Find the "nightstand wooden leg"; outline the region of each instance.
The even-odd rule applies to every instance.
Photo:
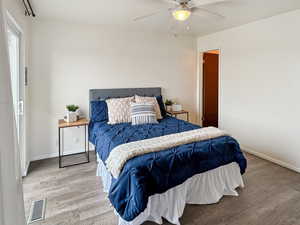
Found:
[[[88,138],[87,135],[88,130],[87,132],[87,127],[85,124],[85,150],[87,154],[88,162],[90,162],[89,153],[89,141],[86,139]]]
[[[62,128],[58,128],[58,141],[59,155],[59,168],[62,168],[61,161],[61,136],[60,129]]]
[[[85,138],[85,153],[87,153],[87,149],[86,138],[86,126],[84,126],[85,130],[84,128]]]

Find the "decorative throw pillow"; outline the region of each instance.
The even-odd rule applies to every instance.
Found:
[[[163,118],[165,118],[167,114],[166,111],[162,96],[160,95],[161,96],[156,96],[156,99],[160,108],[160,111]]]
[[[156,118],[158,119],[162,119],[163,118],[160,111],[160,108],[157,101],[156,97],[146,97],[135,95],[135,102],[138,103],[146,103],[144,102],[152,103],[154,106],[156,114]]]
[[[91,118],[90,118],[92,122],[97,122],[108,121],[108,116],[107,103],[104,101],[91,101],[90,104],[90,114]]]
[[[156,114],[154,104],[149,102],[145,102],[143,103],[131,103],[131,115],[132,125],[149,124],[151,124],[158,123],[156,118]]]
[[[134,98],[135,97],[128,97],[126,98],[114,98],[106,100],[108,111],[108,124],[128,123],[131,122],[130,103],[133,102]]]

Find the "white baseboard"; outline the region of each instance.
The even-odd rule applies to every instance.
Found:
[[[58,157],[59,156],[58,152],[51,152],[53,153],[48,153],[40,155],[39,155],[32,157],[31,161],[35,161],[45,159]],[[84,152],[84,150],[70,150],[68,151],[64,151],[64,155],[73,154],[77,153]],[[92,152],[90,151],[95,151],[95,149],[91,149],[88,151]]]
[[[25,168],[25,172],[24,170],[22,176],[25,177],[27,176],[29,167],[30,166],[30,162],[27,162]]]
[[[246,152],[254,155],[258,157],[274,163],[286,168],[287,168],[296,172],[300,173],[300,168],[296,167],[295,166],[283,161],[276,159],[265,154],[248,148],[249,147],[241,146],[241,149]]]

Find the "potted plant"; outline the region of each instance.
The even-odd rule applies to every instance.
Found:
[[[66,116],[65,117],[65,121],[68,122],[73,122],[77,121],[78,117],[78,113],[77,111],[79,108],[79,106],[73,104],[71,105],[67,105],[66,107],[67,111],[68,111]]]
[[[173,101],[168,99],[165,101],[166,110],[169,111],[173,110],[172,109]]]

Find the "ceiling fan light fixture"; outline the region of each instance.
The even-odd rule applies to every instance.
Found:
[[[190,10],[185,8],[180,8],[182,9],[178,9],[174,10],[172,14],[173,14],[174,19],[179,21],[183,21],[187,20],[190,16],[191,15],[191,11]]]

